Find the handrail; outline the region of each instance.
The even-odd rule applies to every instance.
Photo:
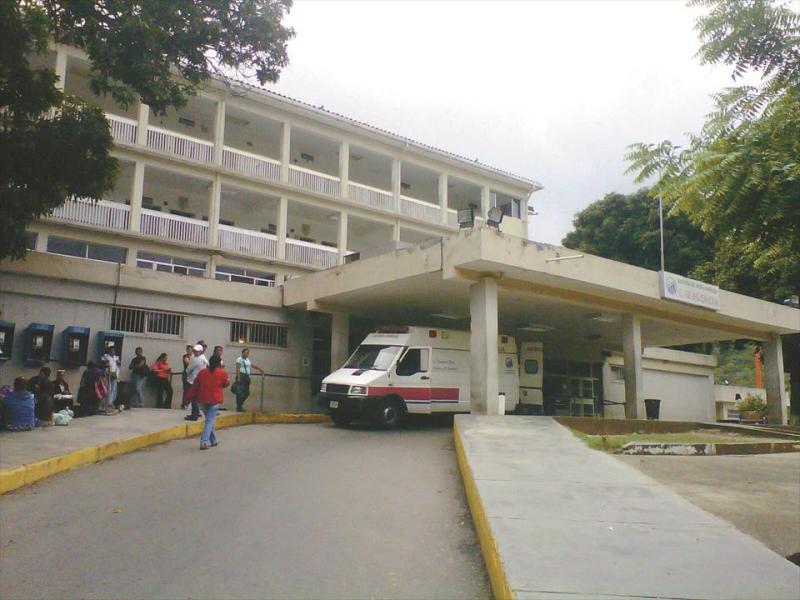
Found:
[[[189,217],[186,217],[179,215],[142,208],[142,213],[171,220],[207,227],[209,222]]]
[[[189,141],[198,143],[212,148],[214,147],[214,143],[203,139],[183,134],[167,129],[155,126],[149,125],[147,130],[168,135]]]
[[[296,245],[310,247],[310,248],[319,249],[331,253],[338,254],[338,249],[331,247],[302,240],[291,238],[287,238],[286,242]]]
[[[348,182],[352,185],[355,185],[362,188],[372,191],[390,196],[394,196],[391,191],[373,187],[353,180],[352,179]]]
[[[308,174],[318,176],[329,179],[333,181],[340,182],[339,177],[335,176],[329,175],[325,173],[302,167],[295,165],[290,165],[290,169],[307,173]]]
[[[427,201],[414,198],[403,195],[401,195],[401,199],[406,200],[427,207],[431,208],[435,208],[436,210],[440,210],[440,205],[431,203]]]
[[[116,120],[127,124],[134,125],[138,126],[138,122],[137,120],[122,116],[111,113],[105,113],[106,120]]]
[[[220,224],[218,229],[221,231],[228,231],[232,233],[240,233],[277,241],[277,237],[276,235],[254,230],[239,227]]]
[[[274,164],[280,166],[281,162],[278,160],[258,154],[246,151],[236,148],[228,146],[223,146],[223,150],[249,157],[255,159],[260,160]]]

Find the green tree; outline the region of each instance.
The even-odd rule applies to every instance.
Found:
[[[9,0],[0,3],[0,215],[0,259],[25,256],[25,229],[33,220],[49,214],[69,197],[99,198],[112,187],[118,164],[109,154],[113,143],[103,112],[75,98],[66,96],[57,88],[57,78],[52,69],[32,67],[31,56],[45,53],[53,41],[82,49],[90,60],[89,82],[93,93],[109,95],[125,107],[141,98],[156,115],[185,104],[203,82],[215,74],[257,79],[262,84],[276,81],[282,68],[288,63],[286,47],[294,32],[281,23],[292,4],[289,0]]]
[[[561,243],[566,247],[653,270],[660,268],[658,203],[650,196],[648,189],[644,188],[628,195],[610,193],[576,214],[573,221],[574,230],[567,234]],[[664,220],[665,262],[668,270],[685,276],[698,265],[710,260],[713,256],[713,245],[699,227],[693,225],[684,214],[667,215]]]
[[[666,141],[656,144],[633,144],[629,150],[630,172],[635,172],[639,183],[658,176],[651,193],[662,198],[673,211],[685,214],[715,240],[715,260],[698,267],[694,274],[736,291],[779,302],[800,290],[800,15],[786,2],[778,3],[761,0],[696,0],[691,3],[708,9],[695,26],[702,42],[698,54],[703,63],[731,65],[734,81],[750,72],[761,76],[760,85],[731,87],[714,96],[716,106],[697,135],[691,135],[685,148]],[[792,381],[792,419],[800,419],[800,336],[784,337],[785,362]]]

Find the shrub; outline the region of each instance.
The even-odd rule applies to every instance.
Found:
[[[749,394],[738,404],[738,409],[740,413],[747,412],[754,412],[758,414],[758,418],[764,418],[767,413],[767,408],[766,404],[760,396]]]

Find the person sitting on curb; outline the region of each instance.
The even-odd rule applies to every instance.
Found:
[[[3,419],[2,428],[12,431],[29,431],[35,428],[37,424],[35,414],[35,402],[33,394],[25,389],[29,382],[23,377],[17,377],[13,383],[13,391],[6,395],[3,400]]]

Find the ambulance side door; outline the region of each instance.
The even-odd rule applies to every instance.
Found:
[[[431,392],[430,377],[430,359],[431,349],[426,347],[409,347],[397,362],[395,368],[395,372],[393,376],[394,391],[405,401],[408,411],[414,413],[430,413]]]

